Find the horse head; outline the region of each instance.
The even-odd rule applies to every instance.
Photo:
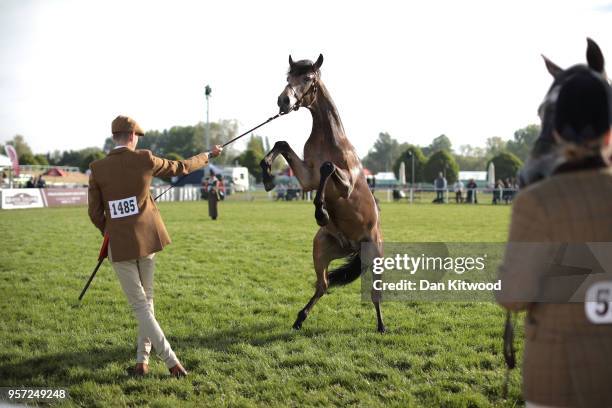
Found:
[[[316,99],[317,83],[320,78],[320,68],[323,62],[323,57],[321,53],[315,63],[309,60],[302,60],[294,62],[290,54],[289,59],[289,70],[287,76],[287,85],[278,97],[277,103],[281,113],[287,113],[292,110],[296,110],[303,106],[309,107]]]
[[[556,143],[554,135],[555,122],[557,114],[556,107],[560,91],[566,84],[585,78],[593,78],[608,86],[608,81],[604,67],[604,58],[600,48],[592,39],[587,38],[587,64],[578,64],[566,69],[561,68],[543,55],[546,68],[554,79],[538,109],[538,114],[541,121],[541,131],[531,152],[529,160],[521,171],[519,178],[522,186],[528,185],[548,175],[558,164],[559,157],[554,154]]]

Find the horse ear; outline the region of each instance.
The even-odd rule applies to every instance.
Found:
[[[587,38],[587,44],[588,42],[587,50],[586,54],[589,67],[597,72],[602,73],[604,72],[604,57],[602,52],[600,48],[591,38]]]
[[[289,64],[291,68],[294,64],[294,62],[290,54],[289,57]]]
[[[556,78],[557,76],[563,72],[563,69],[558,66],[547,58],[546,56],[542,55],[543,60],[544,59],[546,67],[548,71],[552,76]]]
[[[319,70],[322,65],[323,61],[323,56],[324,55],[320,54],[317,60],[313,66],[313,68],[315,71]]]

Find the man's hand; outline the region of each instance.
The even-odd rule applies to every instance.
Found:
[[[212,158],[219,156],[223,150],[223,147],[219,145],[215,145],[209,154],[209,157]]]

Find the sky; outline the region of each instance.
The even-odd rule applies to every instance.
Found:
[[[398,141],[427,146],[436,135],[447,134],[455,148],[467,144],[483,147],[488,137],[511,138],[515,130],[538,121],[537,108],[551,82],[540,55],[544,54],[562,67],[585,62],[586,36],[596,40],[606,56],[612,51],[612,1],[386,1],[347,1],[335,0],[290,2],[273,0],[173,1],[0,0],[0,144],[21,133],[36,153],[101,146],[110,133],[111,120],[120,113],[134,117],[146,131],[195,124],[206,119],[204,86],[211,85],[210,120],[236,119],[242,132],[277,113],[276,99],[285,85],[289,57],[314,60],[323,53],[322,78],[339,110],[347,135],[360,155],[365,155],[381,132],[388,132]],[[299,153],[310,132],[312,118],[304,108],[267,125],[258,134],[269,137],[270,143],[286,139]]]

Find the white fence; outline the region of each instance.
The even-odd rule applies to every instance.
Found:
[[[173,188],[161,196],[157,201],[162,201],[166,202],[175,201],[196,201],[200,199],[200,187],[192,186],[182,186]],[[167,190],[170,186],[164,186],[162,187],[155,187],[151,188],[151,193],[153,197],[157,197],[160,194]]]

